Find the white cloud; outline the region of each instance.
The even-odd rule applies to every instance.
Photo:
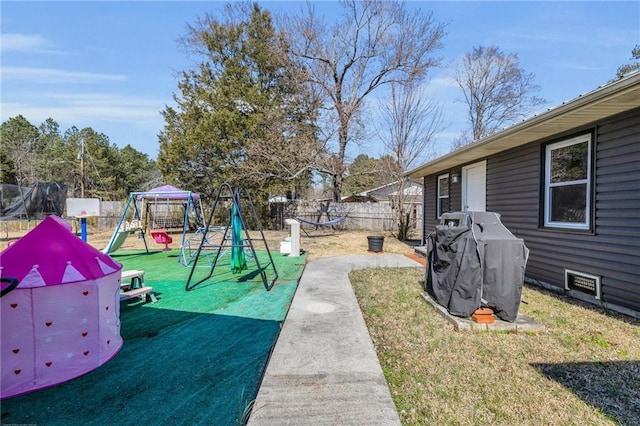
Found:
[[[0,35],[1,47],[2,51],[30,51],[41,50],[49,47],[50,43],[43,37],[39,35],[28,35],[22,34],[10,33]]]
[[[83,94],[59,92],[47,92],[43,93],[24,93],[19,101],[2,102],[2,121],[14,116],[23,115],[35,125],[38,125],[49,117],[62,124],[66,123],[79,126],[102,122],[130,123],[134,125],[145,126],[152,124],[156,127],[162,120],[160,113],[164,106],[163,101],[145,98],[116,95],[101,93],[87,93]]]
[[[64,52],[53,49],[53,43],[41,35],[33,35],[14,33],[5,33],[0,35],[0,49],[4,52],[42,53],[57,54],[64,54]]]
[[[585,37],[584,27],[574,26],[575,27],[551,28],[536,28],[536,31],[524,31],[520,29],[509,29],[496,32],[497,37],[501,40],[500,46],[507,53],[513,53],[528,49],[538,48],[542,45],[553,46],[553,50],[560,48],[578,52],[584,49],[605,49],[614,46],[628,46],[631,51],[630,34],[623,29],[593,26],[589,26],[589,37]]]
[[[55,92],[37,93],[23,93],[19,99],[3,100],[0,110],[2,123],[11,117],[22,115],[33,125],[38,126],[48,118],[55,120],[63,131],[74,126],[78,128],[89,127],[109,137],[110,141],[121,147],[128,144],[154,158],[157,154],[157,135],[163,127],[164,121],[160,113],[166,103],[162,100],[132,96],[97,93],[82,94]]]
[[[82,83],[104,81],[124,81],[128,79],[126,75],[68,71],[59,69],[45,68],[17,67],[1,67],[0,72],[2,75],[2,80],[20,80],[43,84],[78,83]]]
[[[453,88],[458,89],[458,86],[454,78],[448,75],[451,73],[447,70],[438,76],[428,81],[428,87],[433,87],[447,89]]]

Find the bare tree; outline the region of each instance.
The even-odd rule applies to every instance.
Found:
[[[520,67],[517,54],[505,54],[497,46],[486,47],[480,46],[465,54],[463,60],[454,67],[455,80],[463,92],[468,109],[468,114],[472,130],[472,140],[464,141],[468,143],[488,136],[504,126],[526,117],[535,107],[545,104],[546,100],[531,94],[541,89],[533,81],[534,77],[533,73],[526,73],[524,69]],[[459,141],[459,145],[465,144]]]
[[[300,118],[299,122],[294,122],[297,115],[283,107],[277,110],[266,111],[260,129],[256,132],[261,137],[248,141],[246,148],[246,157],[252,159],[236,165],[236,172],[248,181],[268,186],[271,192],[278,193],[283,193],[290,189],[302,190],[311,184],[312,171],[317,168],[318,160],[323,154],[323,146],[318,143],[314,134],[314,128],[311,124],[313,118]],[[305,115],[309,114],[305,107]]]
[[[389,171],[390,175],[398,186],[398,192],[391,198],[395,207],[398,224],[398,237],[401,241],[408,237],[410,213],[406,209],[405,203],[407,199],[404,189],[409,179],[403,174],[419,161],[425,161],[433,157],[436,134],[444,129],[442,107],[426,95],[422,94],[418,88],[411,84],[403,85],[393,83],[391,87],[389,101],[380,106],[380,113],[381,119],[378,128],[378,135],[382,140],[387,151],[393,159],[392,167]]]
[[[616,79],[619,79],[630,73],[640,70],[640,44],[637,44],[632,50],[632,56],[630,59],[636,62],[632,62],[621,66],[617,69],[616,75]]]
[[[444,33],[444,26],[434,21],[431,13],[424,13],[419,8],[406,9],[405,4],[395,1],[347,0],[340,2],[342,16],[330,27],[317,17],[312,5],[308,5],[307,13],[289,17],[285,24],[288,28],[291,52],[306,68],[309,83],[322,93],[325,107],[323,136],[328,154],[323,172],[331,175],[333,182],[333,196],[335,201],[340,201],[342,182],[346,170],[345,157],[348,144],[356,138],[358,128],[361,122],[365,98],[376,89],[394,82],[405,82],[422,79],[430,68],[439,65],[440,59],[433,56],[434,52],[441,47],[441,39]]]

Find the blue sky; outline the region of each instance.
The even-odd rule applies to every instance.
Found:
[[[62,132],[72,126],[89,127],[108,136],[111,142],[121,147],[128,144],[156,159],[158,149],[157,135],[164,125],[160,112],[172,101],[172,93],[177,92],[177,73],[193,65],[194,58],[188,57],[176,41],[186,34],[186,26],[208,12],[214,14],[224,6],[224,2],[182,2],[160,1],[103,2],[99,1],[61,2],[1,1],[1,122],[20,114],[37,126],[49,117],[59,122]],[[543,90],[537,94],[550,102],[543,110],[591,91],[613,78],[618,67],[629,62],[632,48],[640,42],[640,2],[605,2],[545,1],[531,2],[442,1],[438,2],[409,2],[410,6],[432,11],[435,19],[447,24],[443,48],[439,53],[444,59],[443,67],[433,71],[427,92],[443,105],[447,129],[438,135],[437,154],[448,153],[451,143],[467,125],[460,92],[451,79],[451,64],[476,45],[496,45],[506,53],[517,53],[522,67],[535,75],[535,81]],[[304,5],[299,2],[259,2],[265,9],[296,11]],[[329,1],[317,2],[318,11],[330,19],[337,4]],[[380,147],[369,148],[366,153],[382,152]],[[352,147],[351,155],[357,154],[359,147]]]

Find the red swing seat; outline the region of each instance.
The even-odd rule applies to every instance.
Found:
[[[165,246],[164,250],[167,251],[172,249],[167,246],[173,242],[171,235],[170,237],[165,230],[152,230],[151,233],[152,238],[159,244],[164,244]]]

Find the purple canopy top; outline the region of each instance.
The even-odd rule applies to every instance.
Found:
[[[137,193],[137,200],[146,199],[182,199],[187,200],[190,194],[192,199],[199,199],[201,195],[192,192],[183,190],[170,185],[165,185],[143,192]]]

